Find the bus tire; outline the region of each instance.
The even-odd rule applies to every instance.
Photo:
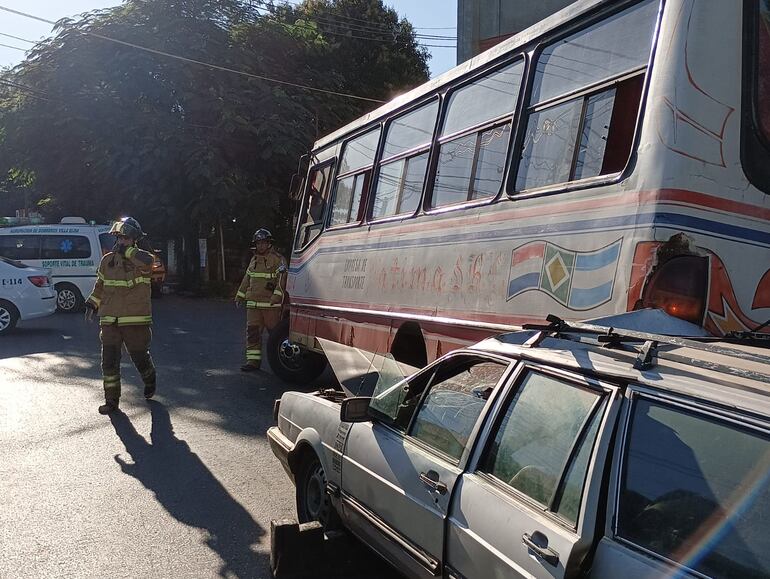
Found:
[[[56,302],[57,300],[57,311],[65,313],[74,313],[82,311],[85,304],[85,300],[79,290],[74,284],[66,283],[60,283],[55,285],[55,289],[57,293]]]
[[[289,337],[289,319],[284,317],[269,334],[267,342],[267,356],[271,369],[278,377],[287,382],[297,384],[303,384],[313,381],[322,373],[326,366],[326,359],[322,355],[302,349],[296,354],[290,357],[286,353],[286,343]]]
[[[0,336],[10,333],[15,327],[20,317],[17,308],[11,303],[4,300],[0,300]]]

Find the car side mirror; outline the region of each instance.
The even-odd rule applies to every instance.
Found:
[[[347,423],[368,422],[370,418],[368,411],[371,400],[371,397],[349,397],[342,401],[340,412],[340,420]]]

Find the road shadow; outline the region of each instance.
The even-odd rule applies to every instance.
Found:
[[[133,460],[133,464],[128,463],[116,455],[115,459],[123,472],[135,478],[154,494],[159,503],[179,522],[204,530],[208,535],[206,543],[223,561],[219,576],[247,578],[261,575],[270,567],[267,555],[257,553],[252,549],[266,532],[254,520],[245,508],[232,497],[185,441],[175,436],[167,407],[156,401],[149,401],[152,423],[150,444],[138,433],[129,418],[121,412],[111,414],[110,419],[117,434]]]

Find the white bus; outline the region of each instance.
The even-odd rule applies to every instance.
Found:
[[[312,152],[290,267],[290,335],[278,352],[284,378],[307,379],[319,366],[309,351],[320,352],[319,337],[395,358],[418,367],[459,346],[554,314],[568,320],[602,317],[642,307],[658,307],[718,334],[756,329],[770,316],[770,0],[581,0],[527,30],[317,141]]]

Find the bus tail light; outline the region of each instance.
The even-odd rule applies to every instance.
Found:
[[[46,276],[27,276],[30,282],[37,287],[50,287],[50,279]]]
[[[642,293],[641,306],[647,308],[659,308],[676,317],[702,326],[705,312],[708,286],[708,258],[692,255],[673,257],[656,267],[650,275]]]

